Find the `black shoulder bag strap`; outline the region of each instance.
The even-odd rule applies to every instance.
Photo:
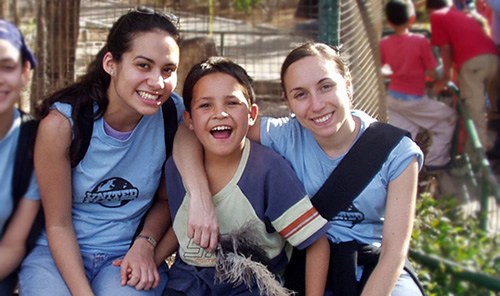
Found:
[[[323,217],[330,219],[336,216],[339,212],[348,208],[353,201],[366,187],[380,170],[390,153],[401,140],[405,136],[411,137],[408,131],[400,129],[389,124],[378,122],[374,122],[367,129],[350,150],[331,174],[320,189],[311,200],[313,204]],[[342,291],[342,286],[349,287],[349,272],[345,268],[337,273],[338,276],[333,276],[333,287],[341,288],[336,292],[343,295],[350,295],[353,291]],[[405,265],[405,269],[413,279],[421,291],[424,296],[424,291],[408,259]],[[335,258],[330,268],[340,265],[346,260],[343,258],[348,256],[338,254]],[[364,286],[368,277],[364,275],[364,281],[362,281],[360,289]],[[352,270],[352,278],[355,279],[355,270]],[[368,270],[372,271],[373,267]]]
[[[380,169],[390,153],[405,135],[411,137],[408,132],[386,123],[373,122],[355,143],[336,168],[330,175],[318,192],[311,199],[312,203],[322,216],[329,220],[334,217],[341,211],[347,209],[354,199],[362,192]]]
[[[94,115],[93,104],[89,104],[81,107],[81,110],[74,110],[71,112],[78,112],[76,115],[76,119],[74,119],[78,121],[78,131],[79,135],[74,135],[75,139],[77,136],[80,138],[81,144],[79,147],[75,147],[76,139],[72,140],[70,148],[71,164],[72,168],[76,167],[84,157],[88,149],[92,137],[94,120]],[[75,152],[74,149],[79,149]]]
[[[348,208],[352,202],[363,190],[369,183],[380,169],[390,153],[403,136],[410,135],[405,131],[391,125],[379,122],[374,122],[368,127],[347,153],[316,194],[312,197],[311,202],[322,216],[328,220],[334,217],[341,211]],[[298,292],[298,295],[305,295],[305,276],[304,272],[305,260],[305,252],[294,248],[293,255],[285,272],[285,286],[290,289]]]
[[[38,123],[33,117],[21,111],[21,122],[19,138],[16,150],[14,168],[12,180],[12,195],[15,201],[14,208],[17,206],[17,202],[23,197],[27,190],[30,183],[33,170],[33,163],[34,145]]]
[[[167,159],[172,153],[174,137],[178,127],[176,106],[172,97],[170,97],[162,106],[163,117],[164,123],[165,141]]]

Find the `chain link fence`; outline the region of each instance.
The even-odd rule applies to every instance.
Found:
[[[318,0],[256,0],[252,1],[230,0],[141,0],[48,0],[44,1],[26,0],[4,0],[1,5],[2,17],[17,23],[25,34],[40,63],[33,76],[32,85],[22,106],[28,111],[41,97],[73,81],[85,72],[87,66],[104,43],[108,31],[114,21],[129,9],[137,5],[144,5],[173,12],[179,16],[181,32],[185,43],[195,40],[204,40],[204,46],[210,42],[215,49],[209,53],[227,56],[245,67],[254,80],[258,103],[263,114],[272,115],[284,115],[288,113],[282,98],[279,77],[281,64],[288,52],[298,45],[308,40],[321,41],[320,31],[326,20],[331,25],[326,32],[327,35],[339,35],[345,53],[351,65],[354,89],[353,105],[382,120],[386,118],[383,82],[381,78],[377,44],[382,25],[381,0],[340,0],[336,3],[341,17],[335,20],[318,14],[320,5],[333,2]],[[182,90],[182,82],[187,70],[180,67],[178,91]],[[192,55],[183,60],[190,65],[197,62]]]

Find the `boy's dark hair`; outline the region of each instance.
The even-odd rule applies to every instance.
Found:
[[[191,104],[194,86],[200,79],[207,75],[215,73],[224,73],[230,75],[238,81],[243,88],[243,93],[251,106],[255,101],[255,94],[253,88],[253,80],[247,73],[244,68],[227,58],[223,57],[211,57],[206,60],[193,66],[185,79],[183,90],[183,98],[186,111],[191,112]]]
[[[110,76],[104,69],[102,63],[104,57],[107,52],[110,52],[116,62],[120,62],[124,53],[130,50],[135,37],[140,33],[157,31],[168,32],[178,44],[180,40],[180,34],[178,30],[178,19],[175,15],[163,12],[146,7],[140,6],[130,10],[119,18],[113,25],[108,34],[106,43],[88,66],[86,74],[81,77],[77,82],[57,91],[42,101],[37,110],[37,114],[39,118],[45,118],[54,102],[60,102],[72,104],[73,136],[73,140],[71,145],[69,154],[73,164],[79,158],[81,146],[87,145],[80,140],[83,138],[80,131],[80,122],[89,120],[86,110],[92,111],[94,103],[98,106],[92,115],[94,120],[99,119],[106,111],[109,101],[107,94],[107,90],[111,80]]]
[[[394,26],[400,26],[406,24],[415,13],[413,3],[409,0],[389,0],[385,7],[385,12],[387,20]]]
[[[446,7],[451,6],[451,4],[450,0],[426,0],[426,8],[429,9],[440,9]]]

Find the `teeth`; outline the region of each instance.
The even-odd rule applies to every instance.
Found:
[[[228,126],[217,126],[213,128],[212,127],[212,131],[219,131],[230,130],[232,129]]]
[[[138,91],[138,93],[143,99],[150,100],[157,100],[161,97],[158,95],[154,95],[144,91]]]
[[[314,120],[315,123],[322,123],[326,121],[331,118],[332,114],[327,114],[329,115],[326,115],[322,117],[315,119]]]

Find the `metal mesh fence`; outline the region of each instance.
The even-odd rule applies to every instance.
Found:
[[[262,113],[266,114],[281,115],[286,113],[286,108],[281,99],[279,84],[279,68],[285,56],[294,46],[311,38],[315,33],[308,32],[307,28],[295,31],[294,26],[298,23],[293,16],[296,9],[297,1],[261,1],[260,5],[248,12],[239,10],[230,5],[226,6],[223,1],[214,1],[213,6],[207,1],[135,1],[107,2],[91,0],[82,1],[82,8],[80,17],[81,31],[80,43],[78,47],[81,58],[77,65],[77,76],[85,71],[85,67],[102,45],[103,39],[114,20],[131,7],[139,4],[172,11],[180,17],[180,27],[184,41],[191,40],[195,38],[207,37],[213,40],[218,54],[226,56],[234,60],[243,66],[254,79],[258,100]],[[181,68],[179,76],[184,77],[186,70]],[[182,79],[179,80],[178,92],[182,87]],[[190,61],[191,65],[198,61]]]
[[[20,1],[8,0],[2,4],[3,17],[12,21],[16,20],[32,45],[42,65],[42,69],[37,69],[34,75],[31,100],[35,100],[74,80],[85,71],[86,67],[104,43],[108,31],[114,21],[127,10],[137,5],[145,5],[173,12],[179,16],[181,32],[185,41],[202,37],[212,41],[218,54],[229,57],[245,67],[254,79],[258,103],[263,114],[278,115],[287,114],[287,109],[282,99],[279,81],[280,66],[287,53],[299,44],[309,40],[319,40],[318,0],[266,0],[254,1],[255,7],[244,7],[237,5],[249,1],[225,0],[120,0],[74,0],[58,1],[54,0],[38,1],[30,0]],[[381,10],[382,0],[339,0],[341,20],[337,27],[340,32],[340,41],[351,65],[354,89],[354,106],[363,110],[384,121],[385,117],[384,90],[379,70],[377,43],[382,21]],[[79,10],[77,39],[74,58],[60,53],[67,47],[72,23],[70,18],[75,12],[64,12],[63,9]],[[79,4],[77,9],[68,3]],[[186,73],[179,73],[180,78]]]
[[[347,54],[350,62],[354,89],[354,103],[355,108],[361,109],[381,120],[386,120],[385,88],[383,82],[380,72],[381,67],[380,63],[378,42],[382,32],[382,1],[341,0],[341,14],[340,39],[345,51]]]

